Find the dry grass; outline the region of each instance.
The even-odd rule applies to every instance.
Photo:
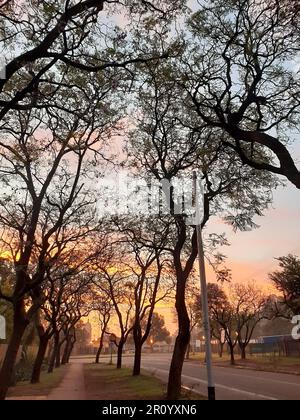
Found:
[[[164,398],[165,388],[161,381],[153,377],[143,374],[139,376],[133,377],[131,370],[126,368],[120,369],[116,369],[116,367],[103,364],[85,364],[84,369],[85,380],[87,400],[159,400]]]
[[[32,385],[30,382],[20,382],[14,387],[10,388],[7,396],[11,398],[16,397],[39,397],[43,396],[46,397],[50,393],[52,389],[56,388],[62,380],[66,372],[67,366],[61,366],[59,369],[55,369],[53,373],[49,374],[45,372],[42,373],[40,383]]]
[[[283,373],[300,374],[300,357],[280,357],[276,355],[272,354],[267,354],[263,356],[259,355],[248,355],[246,360],[242,360],[236,357],[236,362],[234,367],[239,368],[245,368],[262,371]],[[213,360],[215,365],[222,367],[227,367],[231,366],[230,362],[230,358],[227,354],[220,358],[219,359],[218,355],[213,355]],[[191,355],[190,361],[197,361],[204,362],[205,356],[202,352],[195,355]]]

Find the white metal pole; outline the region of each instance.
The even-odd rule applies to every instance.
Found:
[[[215,400],[215,386],[213,377],[212,360],[211,333],[209,314],[206,276],[204,251],[202,235],[202,229],[201,224],[203,219],[200,214],[199,201],[199,189],[197,183],[197,175],[194,171],[194,189],[195,195],[196,217],[196,223],[197,243],[198,249],[199,271],[200,277],[201,293],[203,320],[203,326],[205,338],[205,344],[206,362],[207,370],[208,392],[208,400]]]

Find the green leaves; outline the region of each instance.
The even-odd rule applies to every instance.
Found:
[[[282,296],[281,301],[284,306],[285,311],[285,315],[291,313],[297,316],[300,312],[300,261],[299,257],[295,255],[289,254],[289,255],[277,258],[281,271],[277,270],[269,274],[269,276],[275,286]]]

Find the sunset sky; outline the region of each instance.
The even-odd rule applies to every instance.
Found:
[[[277,263],[274,258],[292,253],[300,256],[300,191],[288,182],[285,187],[278,188],[274,193],[274,202],[272,208],[265,212],[265,217],[257,217],[255,221],[261,227],[251,232],[242,232],[235,233],[227,226],[215,220],[210,221],[207,228],[209,232],[227,233],[227,237],[231,244],[231,247],[226,247],[221,251],[228,256],[228,266],[232,269],[233,281],[249,281],[253,280],[264,283],[268,281],[268,273],[277,267]],[[290,146],[289,149],[300,163],[300,144]],[[194,11],[198,9],[198,0],[188,0],[188,4]],[[120,16],[116,19],[121,27],[125,24],[124,17]],[[210,281],[214,279],[213,271],[208,268],[208,280]],[[295,144],[297,144],[298,137],[295,135]],[[295,67],[297,61],[295,56]]]
[[[283,180],[287,186],[278,188],[274,193],[274,200],[270,209],[266,211],[263,217],[256,217],[255,221],[260,227],[250,232],[239,232],[235,233],[231,228],[215,218],[210,220],[206,229],[208,233],[225,233],[231,245],[220,250],[228,257],[226,265],[232,270],[232,279],[236,282],[254,282],[267,289],[272,293],[273,289],[267,275],[279,266],[275,258],[291,253],[300,256],[300,191],[287,181]],[[173,335],[176,330],[174,311],[171,304],[160,305],[157,311],[165,317],[167,327]],[[289,149],[300,163],[300,145],[296,143],[299,138],[295,137],[295,144],[290,146]],[[212,269],[207,265],[207,282],[215,281],[215,276]],[[126,27],[126,19],[122,16],[117,16],[113,20],[122,27]],[[197,10],[197,0],[189,0],[188,3],[193,10]],[[121,148],[116,144],[114,152],[120,152]],[[98,331],[94,328],[93,334],[97,337]],[[116,325],[112,329],[118,329]]]
[[[271,209],[265,212],[265,217],[257,217],[255,221],[261,227],[250,232],[233,232],[231,228],[222,223],[218,219],[213,219],[208,223],[207,230],[210,233],[221,233],[225,232],[231,245],[220,250],[228,257],[227,266],[232,269],[233,281],[254,281],[264,284],[268,283],[268,273],[276,268],[278,264],[275,258],[292,253],[300,256],[300,191],[288,182],[286,182],[286,186],[278,188],[274,193],[274,201]],[[300,145],[291,147],[293,155],[297,157],[300,163]],[[121,26],[126,26],[126,21],[123,16],[118,16],[114,19]],[[214,274],[208,266],[208,281],[214,281]],[[189,0],[189,5],[195,10],[197,9],[196,0]]]
[[[273,259],[290,253],[300,256],[300,191],[295,187],[288,182],[286,187],[280,188],[274,192],[274,202],[271,208],[265,212],[265,217],[257,217],[255,221],[261,228],[248,232],[241,232],[235,233],[225,225],[214,221],[209,223],[208,230],[221,233],[225,231],[232,246],[223,248],[223,252],[228,256],[228,266],[232,269],[233,275],[233,280],[238,281],[255,280],[261,282],[267,281],[269,272],[276,268],[277,262]],[[300,158],[300,145],[295,151],[295,155]]]

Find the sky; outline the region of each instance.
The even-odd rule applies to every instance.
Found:
[[[232,281],[237,282],[251,282],[253,281],[266,291],[275,292],[267,275],[278,267],[278,262],[275,258],[286,255],[290,253],[300,256],[300,190],[297,190],[291,183],[287,181],[285,186],[275,190],[273,196],[274,198],[272,206],[266,211],[262,217],[256,217],[255,221],[260,227],[249,232],[235,232],[228,226],[216,219],[212,219],[208,224],[207,229],[208,233],[221,233],[225,232],[230,243],[230,247],[224,247],[219,250],[227,256],[226,264],[232,271]],[[176,331],[176,320],[172,303],[157,307],[157,312],[164,316],[168,328],[173,335]],[[300,146],[295,138],[296,142],[290,149],[296,161],[300,162]],[[215,281],[215,276],[212,270],[207,263],[207,282]],[[188,4],[193,10],[197,10],[197,0],[189,0]],[[116,20],[121,27],[125,26],[124,16],[119,16]]]
[[[231,245],[220,250],[228,257],[226,264],[232,271],[232,280],[235,282],[254,282],[264,289],[270,292],[274,291],[268,278],[268,274],[278,267],[278,263],[274,258],[292,253],[300,256],[300,191],[296,189],[293,185],[287,182],[285,187],[281,187],[274,191],[274,200],[271,208],[265,212],[264,217],[258,217],[254,220],[260,227],[250,232],[233,232],[231,228],[215,219],[209,222],[207,229],[210,233],[225,233]],[[176,331],[176,319],[174,313],[173,305],[169,304],[156,309],[164,317],[169,330],[173,335]],[[208,282],[215,281],[215,276],[212,270],[207,263],[207,278]],[[300,161],[300,144],[293,147],[293,155]],[[126,23],[123,16],[117,16],[116,21],[122,28]],[[193,10],[197,10],[197,0],[189,0],[188,4]],[[98,337],[98,330],[94,328],[94,337]],[[118,331],[117,325],[112,325],[113,330]]]
[[[241,232],[235,233],[227,226],[215,220],[209,223],[208,228],[209,232],[226,233],[231,246],[222,248],[222,252],[228,257],[227,266],[232,269],[233,281],[255,281],[263,284],[268,283],[268,273],[273,270],[278,266],[277,262],[275,258],[291,253],[300,256],[300,191],[287,181],[286,187],[278,188],[274,193],[274,199],[272,208],[265,212],[264,217],[258,217],[254,220],[261,228],[248,232]],[[292,153],[292,155],[298,163],[298,167],[300,170],[300,147],[299,140],[293,135],[296,142],[289,149]],[[198,9],[199,0],[188,0],[188,6],[194,11]],[[208,266],[208,280],[210,281],[215,279],[213,272]],[[299,58],[295,57],[295,71],[299,71]]]
[[[209,223],[207,229],[211,232],[226,233],[231,245],[222,248],[222,252],[227,255],[228,259],[226,264],[232,271],[232,281],[237,282],[254,282],[264,290],[273,293],[273,288],[268,278],[268,274],[279,266],[275,258],[292,253],[300,256],[300,191],[288,182],[286,187],[282,187],[274,192],[274,201],[271,209],[265,212],[265,216],[256,218],[256,222],[261,227],[250,232],[240,232],[234,233],[230,227],[214,220]],[[172,335],[176,332],[176,320],[172,305],[167,305],[156,310],[165,317],[165,322]],[[212,270],[207,263],[207,282],[215,282],[215,276]],[[300,146],[298,156],[300,156]]]
[[[228,226],[219,221],[213,220],[207,225],[207,232],[221,233],[226,232],[227,237],[231,245],[220,249],[228,258],[226,264],[232,271],[232,281],[237,282],[254,282],[265,291],[272,293],[274,290],[268,278],[268,273],[277,268],[278,263],[274,258],[292,253],[300,256],[300,191],[295,187],[289,183],[285,187],[281,187],[274,192],[274,201],[272,207],[267,211],[263,217],[257,217],[255,221],[261,227],[249,232],[235,232]],[[176,333],[176,319],[172,302],[160,306],[155,310],[159,313],[164,316],[167,327],[172,335]],[[207,282],[215,282],[215,276],[212,270],[207,263]],[[93,318],[91,315],[90,320],[93,326],[93,338],[98,338],[99,333],[97,323],[93,322]],[[118,333],[118,327],[115,319],[111,326],[112,330]],[[300,147],[298,155],[300,157]]]
[[[229,241],[231,246],[222,248],[222,252],[228,257],[227,266],[232,269],[233,281],[250,281],[254,280],[260,283],[268,282],[268,273],[277,267],[278,264],[275,258],[291,253],[300,256],[300,191],[288,182],[286,187],[281,187],[274,192],[274,201],[272,207],[267,211],[263,217],[256,217],[255,222],[261,226],[250,232],[240,232],[234,233],[229,227],[214,220],[208,224],[208,231],[220,233],[225,232]],[[208,269],[208,277],[210,281],[214,278],[212,271]]]
[[[226,232],[229,241],[231,245],[220,250],[228,256],[227,265],[232,271],[233,281],[241,282],[254,281],[260,284],[264,285],[268,283],[268,274],[278,266],[278,264],[275,258],[292,253],[300,256],[300,190],[298,190],[291,184],[287,182],[285,187],[281,187],[274,191],[274,201],[271,209],[265,212],[264,217],[257,217],[255,221],[261,227],[250,232],[239,232],[235,233],[227,226],[215,219],[208,223],[208,231],[219,233]],[[169,317],[169,323],[173,325],[173,315],[171,315],[168,308],[165,308],[165,316]],[[208,281],[213,281],[215,277],[211,269],[208,268]],[[294,155],[300,160],[300,144],[294,150]],[[188,3],[194,9],[197,2],[192,0]],[[124,18],[120,16],[118,20],[119,24],[124,24]],[[161,307],[160,312],[164,311]]]
[[[300,256],[300,190],[297,190],[291,183],[287,181],[285,186],[281,187],[274,191],[274,198],[272,206],[266,211],[262,217],[256,217],[255,221],[260,227],[249,232],[235,232],[228,226],[216,219],[211,220],[207,227],[209,233],[225,233],[231,245],[220,249],[227,257],[226,265],[232,270],[232,280],[235,282],[254,282],[264,289],[273,292],[274,290],[267,275],[278,267],[278,262],[275,258],[286,255],[290,253]],[[168,328],[173,335],[176,331],[176,319],[174,313],[173,305],[169,304],[157,308],[157,312],[164,316]],[[300,163],[300,144],[297,145],[297,138],[295,138],[296,142],[291,148],[293,156]],[[207,263],[207,282],[215,281],[215,276],[212,270]],[[188,3],[195,11],[197,3],[196,0],[192,0]],[[124,24],[124,17],[119,17],[118,22],[122,27]],[[115,328],[117,332],[117,326]]]

